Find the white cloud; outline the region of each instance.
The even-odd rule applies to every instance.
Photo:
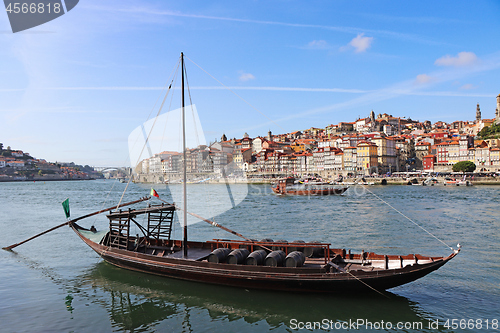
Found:
[[[255,78],[254,74],[241,72],[240,77],[239,75],[239,79],[241,82],[245,82],[250,80],[254,80]]]
[[[418,74],[416,78],[415,83],[419,84],[423,84],[431,82],[435,80],[436,79],[426,74]]]
[[[341,51],[343,51],[349,48],[350,47],[354,48],[355,52],[358,53],[364,52],[369,48],[371,47],[371,43],[373,42],[373,37],[366,37],[365,38],[364,33],[360,33],[354,38],[349,42],[348,46],[341,47]]]
[[[329,44],[324,40],[315,40],[308,43],[307,48],[312,49],[327,49],[329,48]]]
[[[463,90],[469,90],[477,88],[472,84],[465,84],[458,89]]]
[[[455,57],[448,55],[446,55],[440,58],[435,61],[435,65],[442,66],[456,66],[454,67],[466,66],[471,65],[477,62],[477,56],[472,52],[459,52]]]

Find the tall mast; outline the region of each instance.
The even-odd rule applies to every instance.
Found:
[[[181,69],[182,73],[181,78],[181,83],[182,87],[181,92],[181,100],[182,122],[183,151],[183,245],[183,255],[186,259],[188,250],[187,245],[187,163],[186,144],[185,121],[185,109],[184,86],[184,59],[182,51],[181,53]]]

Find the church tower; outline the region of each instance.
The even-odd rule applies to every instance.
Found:
[[[478,124],[481,120],[481,113],[479,103],[477,104],[476,113],[476,121]]]
[[[268,141],[272,141],[272,133],[270,129],[268,132],[267,139]]]
[[[500,93],[497,97],[497,106],[495,116],[496,120],[495,118],[495,123],[498,124],[500,123]]]

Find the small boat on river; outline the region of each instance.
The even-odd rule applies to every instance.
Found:
[[[279,195],[292,195],[313,196],[336,195],[340,195],[348,190],[349,186],[345,185],[333,185],[321,182],[302,182],[298,181],[293,177],[289,177],[280,179],[276,183],[276,185],[272,187],[273,192]]]
[[[471,186],[473,185],[471,181],[467,180],[465,176],[464,175],[463,179],[454,179],[447,177],[445,179],[443,184],[446,186]]]

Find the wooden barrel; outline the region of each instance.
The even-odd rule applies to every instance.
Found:
[[[262,242],[271,243],[273,242],[273,239],[265,238],[266,239],[262,239],[258,242]],[[257,245],[253,247],[257,250],[265,250],[268,254],[270,251],[265,249],[262,247]],[[271,247],[269,246],[268,246],[264,245],[269,248]]]
[[[256,250],[248,255],[248,256],[245,260],[245,264],[248,265],[262,265],[267,255],[267,252],[264,250]]]
[[[280,250],[276,250],[271,252],[266,256],[264,264],[266,266],[278,267],[283,265],[286,255],[284,251]]]
[[[304,250],[304,255],[309,258],[320,257],[323,255],[323,248],[319,246],[317,247],[305,247]],[[321,243],[321,241],[312,241],[314,242],[309,242],[312,243]]]
[[[241,249],[246,249],[250,251],[251,249],[251,245],[247,245],[243,244],[238,247]],[[256,242],[258,241],[255,239],[250,239],[251,241]]]
[[[218,263],[225,263],[227,257],[231,251],[230,249],[226,248],[219,248],[211,252],[207,259],[209,261],[207,262]]]
[[[305,261],[305,256],[303,252],[297,251],[293,251],[286,256],[285,261],[285,267],[302,267]]]
[[[304,248],[302,247],[297,247],[292,246],[288,247],[289,252],[298,251],[304,252]],[[305,241],[301,240],[296,240],[294,241],[290,243],[305,243]]]
[[[273,251],[278,250],[284,250],[285,246],[281,245],[282,246],[278,245],[274,245],[276,246],[272,246],[271,248]],[[288,241],[286,240],[278,240],[274,242],[277,243],[288,244]]]
[[[246,249],[235,249],[228,255],[227,259],[227,263],[230,264],[242,264],[248,256],[250,252]]]

